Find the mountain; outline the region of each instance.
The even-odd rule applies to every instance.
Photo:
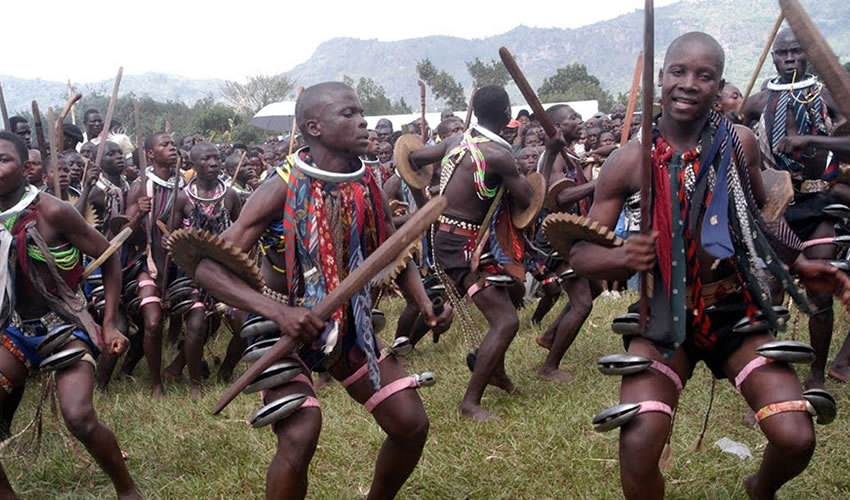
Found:
[[[145,73],[137,75],[123,75],[120,89],[121,95],[132,93],[140,97],[146,95],[159,101],[182,101],[189,105],[209,95],[220,97],[220,89],[224,81],[212,79],[208,80],[191,79],[175,75],[156,73]],[[23,111],[31,111],[31,100],[38,100],[40,109],[44,114],[49,105],[62,107],[68,96],[67,83],[35,79],[23,79],[0,74],[4,95],[10,115]],[[75,89],[85,95],[95,93],[110,96],[114,81],[110,79],[92,83],[74,83]]]
[[[576,29],[545,29],[520,26],[508,32],[488,38],[468,40],[454,37],[436,36],[389,42],[343,38],[332,39],[320,45],[308,61],[286,73],[301,85],[340,79],[346,74],[356,79],[362,76],[370,77],[383,86],[390,98],[404,97],[408,103],[418,102],[416,62],[428,57],[438,69],[446,70],[462,83],[468,94],[472,80],[464,63],[477,57],[485,61],[498,58],[498,48],[503,45],[511,51],[535,89],[558,68],[573,62],[583,63],[615,97],[618,92],[628,92],[636,58],[642,48],[643,14],[642,10]],[[726,78],[744,90],[780,10],[776,0],[685,0],[655,10],[655,67],[662,65],[665,49],[674,38],[689,31],[704,31],[717,38],[726,51]],[[842,61],[850,60],[850,33],[844,24],[850,17],[850,3],[845,0],[803,0],[803,4]],[[764,79],[772,74],[772,65],[768,59],[761,75]],[[515,103],[522,100],[517,89],[511,85],[510,91]],[[569,15],[568,4],[564,2],[563,15]]]
[[[389,98],[403,98],[409,103],[419,102],[415,62],[428,57],[438,69],[446,70],[464,85],[466,94],[470,91],[471,79],[464,63],[479,58],[486,62],[498,58],[498,48],[503,45],[510,49],[535,89],[559,68],[574,62],[584,63],[611,93],[628,92],[637,55],[642,48],[643,12],[636,11],[609,20],[574,29],[518,27],[500,35],[472,40],[443,36],[435,36],[389,42],[348,38],[335,38],[321,44],[309,59],[286,73],[301,86],[331,80],[341,80],[344,74],[356,79],[367,75],[384,87]],[[777,0],[685,0],[656,9],[655,66],[661,66],[665,49],[674,38],[686,32],[696,30],[708,32],[717,38],[726,51],[726,78],[744,90],[779,12]],[[120,92],[148,96],[161,101],[182,101],[191,105],[198,99],[211,95],[219,99],[222,80],[197,80],[159,73],[147,73],[139,75],[124,75]],[[801,0],[842,62],[850,61],[850,33],[844,24],[850,17],[850,3],[846,0]],[[28,80],[0,75],[6,100],[10,113],[30,109],[31,99],[37,99],[43,111],[51,104],[62,105],[67,97],[67,84],[36,79]],[[112,80],[75,85],[82,92],[108,94],[111,90]],[[768,59],[760,77],[765,78],[773,73],[772,65]],[[515,104],[523,100],[513,84],[509,89]],[[442,106],[428,96],[429,108],[435,110]],[[569,15],[568,2],[563,2],[562,16]]]

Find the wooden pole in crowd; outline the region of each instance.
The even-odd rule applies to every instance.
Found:
[[[654,0],[645,0],[644,19],[643,80],[641,144],[641,188],[640,192],[641,226],[641,234],[650,234],[651,209],[650,204],[650,191],[652,184],[652,166],[651,162],[652,140],[652,112],[654,93]],[[648,321],[649,307],[648,286],[649,274],[643,271],[640,275],[640,286],[639,323],[641,331],[645,330]]]
[[[469,98],[467,111],[464,123],[464,130],[466,130],[470,127],[473,110],[472,105],[473,99],[477,91],[477,87],[473,87]]]
[[[57,145],[56,129],[55,124],[55,115],[53,107],[51,105],[48,109],[48,136],[50,151],[50,158],[42,158],[43,165],[50,161],[50,170],[53,175],[53,182],[54,196],[61,200],[61,196],[60,175],[58,169],[59,149]]]
[[[235,168],[234,174],[229,184],[229,187],[233,186],[237,181],[238,175],[242,167],[245,158],[247,153],[246,151],[243,151],[236,169]]]
[[[76,125],[75,109],[73,105],[72,105],[70,113],[71,117],[71,121],[73,125]],[[67,82],[68,91],[69,99],[74,93],[73,88],[70,79]]]
[[[60,148],[59,153],[64,152],[64,131],[63,126],[64,120],[72,108],[74,104],[82,98],[82,93],[78,93],[69,97],[63,109],[58,116],[54,125],[56,129],[58,147]]]
[[[99,168],[103,157],[111,123],[118,96],[118,92],[123,72],[123,67],[119,67],[118,73],[115,80],[112,93],[104,122],[103,128],[100,134],[100,141],[98,145],[98,149],[96,154],[95,165]]]
[[[420,88],[420,96],[421,118],[420,131],[423,142],[427,142],[428,138],[428,132],[426,126],[426,91],[425,84],[422,80],[418,80],[418,84]]]
[[[772,46],[776,36],[783,22],[785,17],[784,13],[780,13],[775,23],[771,33],[763,50],[760,56],[758,63],[745,91],[740,105],[737,111],[741,113],[753,89],[767,56],[770,52]]]
[[[11,129],[8,113],[2,87],[2,83],[0,83],[0,113],[2,113],[3,124],[4,128],[7,132],[14,133]]]
[[[296,132],[297,122],[295,114],[294,113],[291,122],[290,131],[289,144],[288,155],[291,155],[293,152]],[[300,97],[304,90],[304,86],[299,86],[297,90],[297,96],[296,101]],[[244,160],[244,153],[242,158]],[[240,161],[240,167],[241,165],[241,159]]]
[[[630,134],[630,129],[633,121],[637,98],[640,87],[640,83],[643,67],[643,51],[638,56],[633,77],[632,85],[622,132],[620,140],[620,147],[625,146],[628,142]]]
[[[146,154],[144,148],[144,142],[141,124],[140,109],[140,101],[135,98],[133,103],[134,109],[135,131],[136,146],[138,154],[139,168],[139,175],[144,177],[146,169]]]
[[[41,116],[38,104],[36,100],[32,100],[32,109],[34,124],[38,146],[43,162],[47,160],[48,147],[46,142],[42,125]]]

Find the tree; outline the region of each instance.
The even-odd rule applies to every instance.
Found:
[[[615,103],[623,104],[624,106],[628,106],[629,96],[630,98],[630,92],[626,92],[624,93],[618,93]],[[639,86],[635,106],[635,111],[637,112],[641,111],[642,107],[642,88]]]
[[[366,115],[386,115],[411,113],[412,109],[406,104],[403,98],[399,101],[394,103],[387,97],[383,86],[377,84],[372,78],[361,77],[355,87],[353,78],[343,75],[343,83],[354,88]]]
[[[294,82],[284,75],[275,75],[269,76],[260,75],[249,78],[247,83],[243,84],[232,81],[225,82],[222,88],[222,94],[225,100],[239,111],[257,112],[263,107],[271,103],[284,100],[294,88]]]
[[[436,98],[444,100],[449,107],[455,110],[466,111],[467,104],[462,85],[457,82],[453,77],[444,70],[438,70],[428,58],[417,62],[416,68],[419,76],[429,87]]]
[[[574,63],[559,69],[555,74],[545,79],[538,91],[539,98],[544,102],[590,100],[597,100],[599,104],[599,109],[608,112],[615,102],[610,93],[603,89],[598,78],[588,73],[585,65]]]
[[[510,76],[506,68],[502,62],[491,58],[490,64],[482,62],[477,56],[473,62],[466,61],[466,66],[469,73],[473,79],[473,85],[476,89],[488,85],[496,85],[504,87],[510,81]]]

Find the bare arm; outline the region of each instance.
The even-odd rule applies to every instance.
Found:
[[[238,193],[232,188],[228,188],[228,192],[226,196],[227,197],[225,201],[227,206],[229,207],[228,210],[230,216],[231,222],[236,221],[239,217],[242,207],[242,202],[240,197]]]
[[[513,202],[518,209],[525,209],[530,204],[532,195],[532,188],[524,176],[520,174],[515,161],[511,153],[500,147],[496,146],[487,151],[487,160],[488,174],[492,171],[496,173],[502,180],[503,184],[507,191],[511,196]],[[485,175],[486,180],[489,175]]]

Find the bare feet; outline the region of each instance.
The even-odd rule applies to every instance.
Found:
[[[552,343],[551,339],[546,339],[545,334],[535,338],[535,342],[541,347],[547,350],[551,349]]]
[[[542,367],[538,370],[537,374],[540,378],[546,381],[555,382],[571,382],[576,378],[571,373],[557,369],[551,369]]]
[[[506,374],[495,374],[490,377],[488,384],[499,388],[510,394],[514,394],[518,391],[510,379]]]
[[[127,492],[122,493],[118,493],[118,500],[142,500],[143,498],[141,494],[134,488]]]
[[[825,389],[825,381],[823,373],[810,372],[809,376],[805,379],[804,386],[808,389],[818,388],[819,389]]]
[[[489,413],[482,407],[480,405],[461,403],[459,410],[462,416],[478,422],[486,422],[497,419],[497,417]]]
[[[192,383],[191,385],[190,392],[190,400],[193,401],[197,401],[201,396],[201,385],[196,383]]]
[[[153,385],[151,390],[151,394],[153,398],[158,399],[162,398],[162,397],[164,393],[164,387],[161,383],[157,385]]]
[[[744,486],[747,493],[748,497],[752,499],[765,500],[772,500],[776,498],[774,494],[766,494],[762,492],[758,491],[758,483],[756,475],[752,475],[745,479]]]
[[[850,380],[850,367],[843,367],[833,364],[828,371],[828,375],[830,378],[842,383],[848,383]]]

